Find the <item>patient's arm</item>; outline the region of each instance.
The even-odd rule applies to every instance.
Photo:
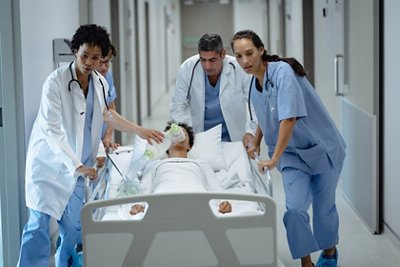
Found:
[[[132,206],[130,211],[128,212],[132,215],[135,215],[139,213],[144,212],[144,206],[140,204],[136,204]]]
[[[218,210],[219,212],[224,214],[225,213],[230,213],[232,211],[232,207],[230,202],[228,201],[223,201],[219,203],[219,208]]]

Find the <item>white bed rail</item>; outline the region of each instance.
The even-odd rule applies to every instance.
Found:
[[[277,251],[276,214],[276,206],[272,198],[266,195],[218,193],[208,192],[204,193],[186,193],[141,195],[129,197],[95,201],[85,204],[82,213],[82,223],[84,262],[85,266],[116,266],[149,266],[153,267],[162,266],[268,266],[278,266]],[[100,208],[138,202],[144,202],[148,204],[148,208],[143,220],[97,221],[93,216],[93,212]],[[222,199],[252,201],[257,202],[263,207],[263,212],[250,215],[227,216],[223,215],[216,216],[210,207],[210,201],[215,199]]]
[[[268,195],[272,197],[273,197],[273,183],[271,175],[270,170],[266,169],[265,173],[260,173],[258,170],[257,163],[258,165],[259,158],[257,157],[254,161],[249,158],[249,162],[254,181],[254,186],[256,193]]]

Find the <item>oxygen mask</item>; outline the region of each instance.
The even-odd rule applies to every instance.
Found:
[[[170,136],[172,144],[173,143],[178,143],[184,141],[186,137],[184,131],[181,127],[174,123],[170,125],[172,126],[171,127],[168,132]]]

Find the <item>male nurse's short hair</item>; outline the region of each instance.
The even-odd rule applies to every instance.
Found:
[[[211,33],[206,33],[199,39],[198,44],[198,52],[203,51],[215,51],[219,53],[221,53],[223,50],[223,42],[221,37],[219,34]]]

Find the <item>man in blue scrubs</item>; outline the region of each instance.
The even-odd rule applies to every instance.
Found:
[[[256,126],[256,118],[250,118],[248,110],[247,101],[250,78],[240,67],[237,63],[234,57],[227,55],[221,36],[214,33],[206,33],[198,40],[198,54],[186,59],[179,68],[176,83],[175,90],[172,97],[170,109],[171,120],[179,122],[184,122],[193,127],[194,133],[202,132],[212,128],[218,124],[222,124],[222,130],[221,137],[223,141],[244,141],[245,144],[253,139]]]

